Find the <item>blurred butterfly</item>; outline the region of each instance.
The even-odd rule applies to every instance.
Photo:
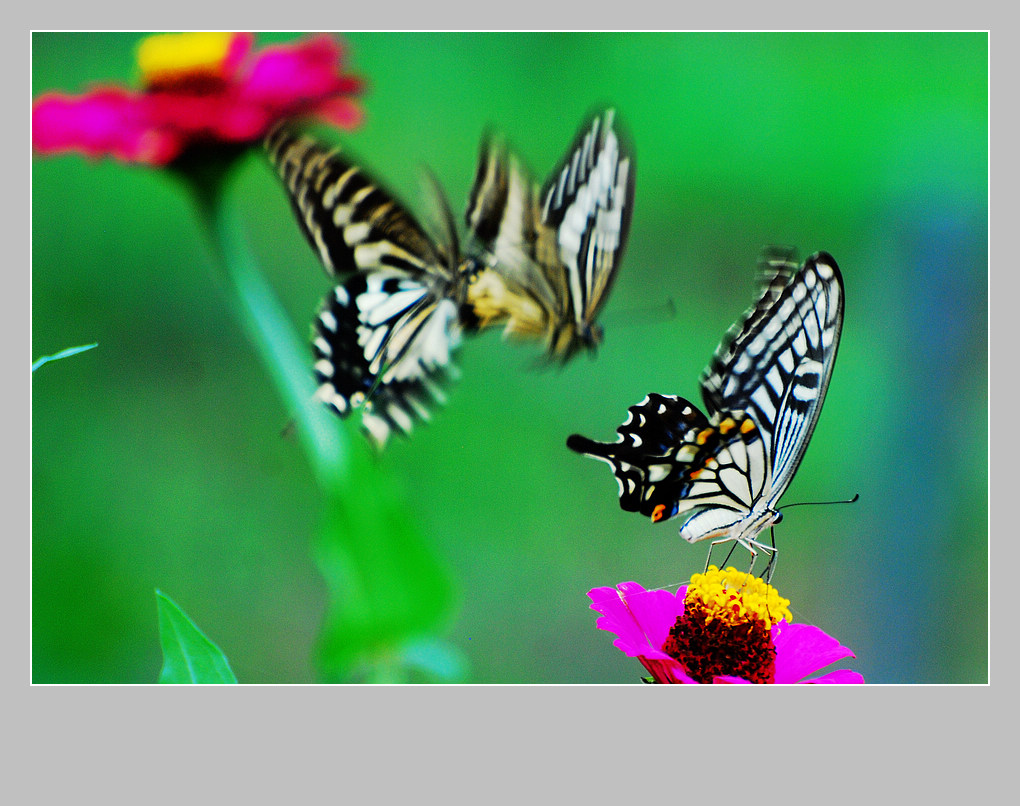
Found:
[[[711,538],[713,546],[730,541],[747,549],[754,559],[759,548],[770,556],[769,569],[776,549],[758,541],[758,534],[782,519],[776,505],[793,478],[818,419],[835,361],[844,315],[843,281],[835,260],[825,252],[817,252],[798,267],[789,251],[767,250],[760,263],[764,288],[760,299],[730,328],[701,377],[701,391],[707,415],[681,396],[652,394],[630,409],[628,419],[619,428],[616,443],[602,443],[574,434],[567,439],[569,449],[608,462],[618,482],[621,508],[642,513],[655,523],[685,514],[679,536],[692,543]]]
[[[633,157],[613,128],[613,110],[591,116],[542,190],[537,188],[516,158],[491,136],[484,140],[466,217],[470,244],[462,254],[451,212],[440,192],[435,193],[445,234],[441,243],[430,237],[405,208],[355,164],[308,136],[280,126],[267,136],[266,151],[286,188],[301,229],[331,276],[342,280],[324,301],[315,324],[313,347],[319,398],[344,417],[360,409],[363,429],[378,446],[384,445],[392,432],[409,433],[416,421],[428,421],[430,404],[444,401],[442,382],[456,370],[451,361],[463,333],[505,323],[507,335],[543,340],[547,356],[566,361],[581,347],[594,348],[601,336],[595,319],[604,304],[622,256],[630,220],[634,189]]]

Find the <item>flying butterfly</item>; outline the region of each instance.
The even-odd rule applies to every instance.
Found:
[[[595,319],[609,291],[625,245],[634,189],[633,156],[622,149],[611,110],[591,117],[541,192],[518,162],[490,137],[484,142],[466,216],[470,245],[462,254],[452,216],[441,192],[436,194],[445,230],[444,241],[435,241],[397,199],[338,151],[282,125],[268,134],[265,148],[287,191],[300,228],[330,275],[341,281],[324,301],[314,326],[313,347],[319,397],[343,418],[360,409],[364,432],[381,448],[394,431],[408,434],[416,421],[428,421],[432,402],[444,402],[443,382],[457,371],[451,361],[463,334],[506,322],[508,334],[545,340],[547,354],[566,360],[581,346],[594,347],[600,337]]]
[[[686,515],[678,534],[690,543],[711,539],[713,545],[730,542],[745,547],[754,558],[760,549],[770,557],[769,570],[773,569],[774,545],[760,543],[757,536],[783,517],[776,504],[792,480],[818,420],[835,361],[844,317],[844,287],[838,265],[828,253],[818,252],[798,266],[789,251],[767,249],[760,263],[764,289],[759,300],[730,328],[701,377],[701,391],[707,415],[681,396],[652,394],[629,409],[629,417],[619,428],[616,443],[601,443],[575,434],[567,439],[569,449],[608,462],[618,482],[621,509],[638,512],[657,522]]]
[[[467,298],[482,328],[506,321],[505,336],[543,340],[548,357],[565,363],[581,349],[595,350],[603,335],[595,320],[608,298],[626,244],[632,213],[635,181],[633,147],[614,127],[614,110],[609,110],[582,126],[570,150],[540,190],[518,158],[500,140],[490,135],[483,140],[475,181],[469,199],[466,222],[486,265],[471,280]]]

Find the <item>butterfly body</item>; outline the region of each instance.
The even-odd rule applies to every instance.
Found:
[[[471,244],[462,254],[452,217],[440,192],[436,193],[446,237],[442,243],[430,237],[400,203],[354,163],[308,136],[280,126],[267,136],[266,150],[286,188],[299,226],[329,275],[339,283],[324,301],[314,325],[313,348],[319,398],[344,418],[359,409],[366,434],[381,447],[392,432],[409,433],[416,421],[428,420],[431,404],[444,402],[443,384],[456,373],[452,358],[464,335],[505,323],[507,335],[543,341],[548,355],[566,361],[581,347],[594,347],[601,333],[593,321],[605,301],[623,251],[633,197],[633,160],[621,147],[610,111],[591,117],[543,192],[515,158],[491,137],[484,142],[466,216]]]
[[[685,515],[679,534],[686,541],[734,542],[755,553],[755,547],[772,550],[758,542],[756,536],[782,518],[776,504],[794,476],[817,421],[832,372],[843,321],[844,299],[841,274],[833,258],[820,251],[798,267],[786,253],[767,253],[762,265],[766,280],[761,298],[728,332],[702,376],[701,387],[707,415],[683,397],[653,393],[629,410],[628,420],[619,427],[616,443],[603,443],[572,434],[567,447],[609,463],[618,482],[621,509],[639,512],[657,522]]]

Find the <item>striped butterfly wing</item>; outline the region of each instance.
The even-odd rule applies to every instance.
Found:
[[[428,403],[443,400],[439,384],[452,369],[451,355],[460,342],[461,329],[455,292],[458,274],[452,262],[453,252],[437,246],[404,207],[360,168],[308,136],[278,126],[266,139],[267,154],[286,188],[300,228],[330,275],[343,280],[325,299],[315,323],[313,346],[319,398],[344,417],[360,409],[364,431],[381,447],[393,431],[408,433],[416,420],[428,419]]]
[[[574,434],[567,441],[568,448],[607,462],[619,482],[621,507],[659,521],[690,512],[679,533],[689,543],[709,538],[733,539],[746,545],[776,518],[773,506],[792,479],[818,417],[838,345],[843,313],[842,281],[835,260],[819,252],[799,268],[786,257],[774,252],[766,258],[768,273],[761,299],[729,330],[702,379],[702,389],[708,416],[683,398],[652,394],[631,409],[615,443],[600,443]]]
[[[508,319],[508,334],[544,338],[548,356],[565,362],[583,347],[594,348],[602,336],[595,321],[609,294],[625,248],[633,206],[634,186],[634,152],[613,127],[615,112],[610,110],[591,117],[582,127],[570,149],[540,191],[527,172],[500,142],[485,141],[467,211],[468,228],[492,258],[490,267],[479,274],[468,295],[483,325]]]
[[[761,442],[755,424],[747,417],[728,417],[713,422],[683,397],[653,393],[628,410],[628,418],[619,429],[616,443],[601,443],[575,434],[568,437],[567,446],[572,450],[605,461],[610,465],[618,482],[621,509],[640,513],[657,522],[698,507],[720,507],[729,511],[731,520],[739,518],[741,511],[750,507],[752,498],[759,493],[764,482],[763,474],[746,472],[751,467],[761,467]]]
[[[469,197],[466,215],[468,230],[481,256],[481,264],[468,285],[467,297],[479,329],[506,323],[506,334],[516,338],[537,340],[546,338],[551,331],[560,306],[554,290],[536,259],[539,219],[538,187],[517,157],[508,151],[504,142],[489,133],[483,139],[475,181]]]
[[[802,459],[818,419],[835,362],[844,315],[844,292],[841,274],[834,259],[825,252],[817,252],[798,266],[788,251],[772,250],[765,252],[761,264],[764,288],[761,298],[727,334],[701,378],[702,395],[709,414],[745,411],[755,420],[768,446],[769,502],[774,504],[787,488]]]

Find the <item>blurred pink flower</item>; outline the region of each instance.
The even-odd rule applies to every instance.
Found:
[[[46,92],[33,105],[32,128],[33,148],[42,155],[77,150],[91,157],[110,156],[123,161],[157,165],[169,164],[194,144],[247,144],[259,141],[277,120],[292,117],[315,117],[343,128],[354,128],[362,121],[362,111],[354,97],[364,89],[362,81],[342,73],[343,46],[330,34],[312,35],[296,42],[253,50],[254,36],[249,33],[220,34],[167,34],[150,37],[140,43],[138,57],[146,86],[139,92],[116,86],[98,86],[82,96]]]
[[[852,652],[814,625],[788,623],[787,601],[771,596],[762,608],[740,601],[742,588],[732,586],[737,575],[746,577],[775,593],[771,586],[732,569],[722,572],[712,566],[705,575],[694,575],[691,586],[683,586],[674,594],[664,590],[647,590],[633,581],[590,590],[591,608],[601,614],[595,625],[618,636],[613,645],[630,657],[637,657],[657,683],[824,683],[859,684],[865,682],[860,674],[843,668],[811,679],[804,679],[837,660],[854,656]],[[728,578],[726,614],[696,596],[686,602],[689,588],[698,586],[712,573]],[[772,611],[773,618],[762,615]]]

